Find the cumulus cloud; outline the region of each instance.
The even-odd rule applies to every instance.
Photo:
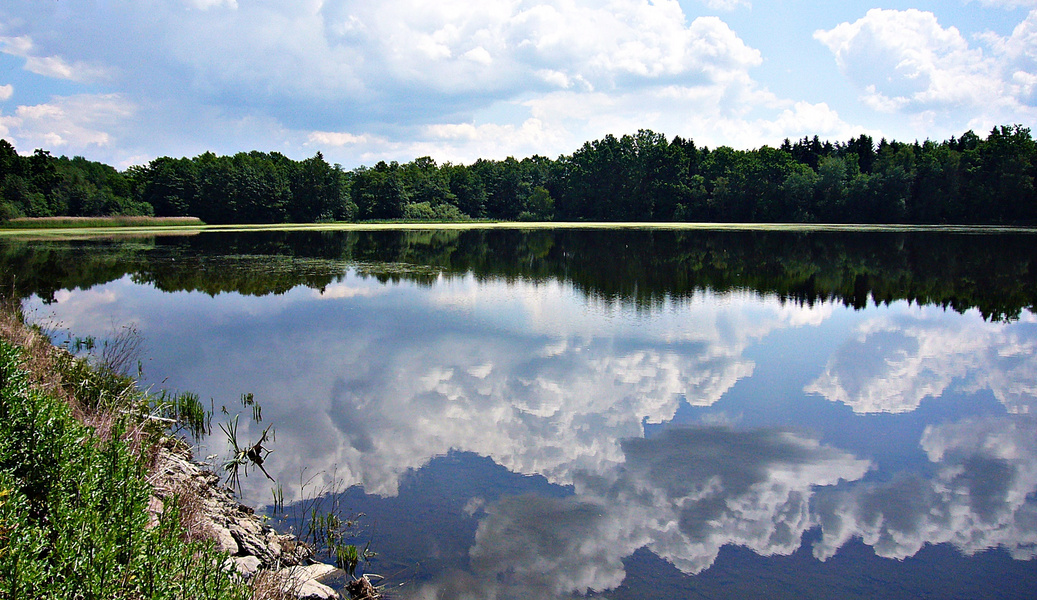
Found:
[[[360,144],[364,143],[368,141],[368,136],[360,135],[355,135],[345,132],[326,132],[316,131],[308,134],[308,142],[311,144],[317,144],[331,146],[340,146]]]
[[[939,397],[955,383],[961,391],[972,392],[987,389],[1012,413],[1037,412],[1037,348],[1028,336],[1026,323],[1011,324],[986,322],[974,311],[949,322],[939,309],[926,308],[872,318],[858,326],[856,337],[843,344],[831,357],[823,374],[805,388],[806,392],[820,394],[830,400],[847,404],[857,413],[900,413],[915,410],[923,399]]]
[[[615,348],[611,341],[568,339],[563,349],[553,340],[530,339],[498,331],[462,340],[448,333],[428,335],[420,351],[410,348],[382,349],[380,363],[336,380],[327,411],[330,425],[338,432],[335,437],[350,441],[338,454],[370,493],[395,494],[399,474],[453,448],[489,456],[510,470],[521,473],[538,473],[559,484],[570,484],[574,469],[598,471],[621,458],[618,438],[641,435],[644,421],[659,422],[672,418],[683,395],[708,405],[740,378],[751,372],[751,365],[730,356],[711,356],[705,347],[700,358],[685,351],[635,344],[628,348]],[[381,429],[399,432],[390,439],[374,434]],[[400,379],[400,372],[414,375]]]
[[[992,94],[999,95],[1002,88],[996,64],[979,49],[973,49],[955,27],[942,28],[934,14],[913,9],[905,11],[873,9],[854,23],[843,23],[828,31],[818,30],[814,36],[832,51],[841,70],[867,91],[864,100],[879,110],[899,110],[920,111],[928,108],[955,105],[978,105],[989,100]]]
[[[94,63],[80,61],[76,61],[70,64],[63,57],[56,55],[38,55],[31,37],[26,35],[15,37],[0,37],[0,52],[24,58],[26,70],[43,76],[83,83],[106,79],[109,75],[108,70]]]
[[[149,118],[134,125],[138,146],[167,145],[154,153],[195,149],[328,146],[336,162],[353,163],[427,155],[456,162],[537,154],[555,156],[608,133],[626,133],[647,127],[701,137],[706,143],[757,144],[762,130],[777,140],[807,132],[794,129],[807,112],[825,112],[826,131],[809,132],[836,135],[855,130],[824,104],[802,105],[770,95],[749,75],[764,59],[717,16],[689,17],[676,0],[649,3],[625,0],[603,4],[589,0],[467,3],[454,0],[432,4],[406,0],[373,3],[356,0],[300,0],[275,4],[238,3],[231,0],[186,0],[158,5],[120,4],[103,12],[80,10],[74,22],[65,18],[66,4],[15,3],[0,13],[3,51],[27,58],[26,67],[44,76],[76,81],[103,81],[106,91],[148,108]],[[714,8],[734,8],[747,2],[711,2]],[[247,134],[240,132],[242,121],[254,124]]]
[[[978,0],[979,4],[984,6],[1011,9],[1020,7],[1033,6],[1037,5],[1037,0]],[[973,0],[966,0],[967,3]]]
[[[689,575],[711,567],[723,545],[742,545],[763,556],[791,554],[800,547],[805,531],[820,526],[823,537],[812,548],[817,559],[829,560],[849,539],[858,538],[885,558],[907,559],[924,546],[947,543],[968,555],[1000,546],[1018,560],[1035,557],[1037,512],[1037,427],[1030,416],[1006,416],[965,420],[926,428],[919,443],[933,465],[932,474],[900,473],[881,483],[864,479],[873,464],[799,434],[770,428],[740,432],[726,427],[676,428],[649,439],[631,439],[623,442],[624,461],[605,474],[587,474],[576,479],[574,496],[563,498],[505,497],[485,507],[471,553],[472,574],[463,582],[450,580],[458,589],[478,590],[487,597],[512,597],[508,590],[521,590],[539,597],[568,597],[571,593],[614,588],[624,580],[623,559],[644,546]]]
[[[597,87],[664,78],[715,79],[730,71],[760,64],[759,52],[747,47],[723,22],[711,17],[695,19],[690,25],[676,0],[648,4],[626,0],[605,6],[590,1],[521,3],[487,2],[476,6],[456,0],[432,4],[403,0],[375,3],[347,0],[323,2],[299,1],[275,6],[239,6],[231,13],[214,20],[211,9],[197,14],[178,12],[171,7],[122,7],[123,14],[83,16],[88,19],[112,19],[141,36],[140,44],[158,44],[172,75],[200,91],[209,85],[217,95],[233,84],[235,96],[305,100],[330,95],[337,101],[348,100],[383,103],[388,92],[421,89],[427,96],[448,96],[479,91],[492,97],[524,91],[539,81],[536,73],[549,70],[594,82]],[[121,52],[89,45],[90,37],[106,35],[109,24],[96,32],[86,31],[87,40],[48,39],[47,57],[72,52],[140,76],[140,69],[154,67],[126,48],[137,36],[120,36]],[[8,49],[26,56],[35,45],[31,35],[3,38]],[[200,8],[231,7],[235,4],[209,0],[190,3]],[[152,13],[157,10],[170,20],[167,28]]]
[[[126,125],[125,121],[136,115],[136,107],[118,95],[84,95],[53,98],[51,102],[32,106],[19,105],[11,115],[0,114],[0,130],[19,148],[42,148],[60,150],[72,149],[76,150],[90,146],[103,147],[111,145],[116,131],[123,131]]]
[[[13,85],[9,84],[5,85],[0,85],[0,101],[5,101],[11,98],[13,95],[14,90]]]
[[[894,10],[873,9],[855,22],[844,22],[829,30],[817,30],[813,36],[832,51],[840,70],[860,89],[862,102],[875,111],[909,116],[912,125],[928,137],[935,131],[966,127],[981,131],[1005,122],[1026,122],[1037,116],[1032,48],[1033,13],[1006,38],[989,32],[973,36],[980,44],[971,44],[956,27],[942,27],[933,13],[914,9]]]
[[[597,306],[569,286],[522,282],[475,281],[472,277],[443,278],[421,295],[410,285],[383,284],[350,273],[318,295],[308,288],[246,304],[231,294],[202,299],[190,294],[153,294],[163,321],[147,321],[127,279],[96,288],[120,297],[119,307],[97,312],[88,295],[72,294],[60,298],[61,319],[81,335],[102,334],[112,320],[140,323],[156,354],[155,361],[170,370],[147,375],[176,382],[185,389],[204,389],[217,398],[237,398],[245,381],[264,404],[264,419],[277,423],[277,454],[267,465],[284,485],[286,501],[301,493],[293,484],[302,472],[336,471],[346,482],[362,484],[369,493],[395,495],[402,474],[454,449],[486,456],[515,473],[540,474],[556,485],[573,484],[576,472],[604,473],[623,460],[622,439],[643,436],[645,424],[670,421],[682,403],[709,407],[755,368],[743,350],[768,333],[817,320],[802,314],[810,311],[740,293],[690,302],[684,310],[661,313],[649,323],[632,313]],[[249,501],[263,503],[270,497],[263,479],[244,482]],[[181,333],[188,325],[199,334],[189,341]],[[602,333],[602,319],[610,321],[609,334]]]
[[[202,10],[207,10],[215,8],[220,8],[237,9],[238,7],[237,0],[186,0],[189,6]]]
[[[714,10],[719,10],[730,11],[742,7],[751,8],[751,2],[748,0],[705,0],[706,6]]]
[[[1015,27],[1011,35],[1003,37],[989,31],[979,37],[991,47],[994,54],[1002,61],[1007,85],[1012,94],[1023,102],[1031,106],[1037,104],[1037,95],[1035,95],[1035,80],[1037,80],[1037,11],[1031,11],[1024,21]]]

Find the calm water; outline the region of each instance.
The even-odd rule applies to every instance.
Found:
[[[156,387],[195,391],[236,413],[240,394],[253,392],[277,435],[266,467],[281,483],[288,503],[332,487],[348,511],[362,512],[363,536],[380,555],[367,569],[383,575],[396,598],[552,598],[586,594],[617,598],[960,598],[1032,598],[1037,580],[1037,245],[1034,234],[695,232],[574,230],[221,234],[100,241],[0,242],[0,264],[34,320],[75,335],[104,337],[123,324],[135,324],[147,340],[144,379]],[[271,482],[252,474],[244,482],[245,498],[257,505],[271,502]],[[224,450],[214,438],[200,454]]]

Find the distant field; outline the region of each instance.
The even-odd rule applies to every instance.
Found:
[[[0,229],[44,229],[69,228],[122,227],[154,227],[177,226],[200,226],[205,224],[197,217],[156,217],[134,216],[115,216],[113,217],[52,217],[30,218],[16,218],[0,224]]]

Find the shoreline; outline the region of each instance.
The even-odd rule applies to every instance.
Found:
[[[168,432],[166,413],[130,379],[76,357],[35,328],[25,324],[19,305],[0,297],[0,551],[0,578],[13,597],[44,598],[75,588],[90,597],[148,597],[175,589],[178,597],[196,597],[214,600],[335,600],[345,597],[324,582],[332,583],[351,597],[369,600],[381,597],[364,577],[353,578],[334,566],[316,562],[314,549],[294,535],[277,533],[255,510],[243,504],[208,466],[194,461],[187,441]],[[355,596],[353,588],[368,590],[368,595]],[[80,556],[93,557],[84,564]]]

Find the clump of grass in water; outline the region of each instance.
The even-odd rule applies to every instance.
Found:
[[[274,442],[271,423],[263,431],[259,439],[255,444],[239,442],[238,433],[238,421],[241,413],[237,413],[225,424],[220,422],[219,427],[224,432],[231,450],[231,457],[221,466],[226,473],[227,485],[241,494],[240,476],[247,476],[250,465],[261,470],[269,480],[276,481],[266,470],[263,465],[271,450],[263,445],[269,440]],[[262,422],[262,411],[261,406],[255,399],[253,393],[246,393],[241,396],[241,406],[251,408],[253,421],[258,424]],[[226,406],[221,409],[227,415]]]
[[[304,499],[289,506],[289,514],[285,510],[283,492],[279,483],[273,490],[273,501],[271,513],[282,526],[289,524],[288,530],[297,530],[299,538],[313,549],[317,558],[332,564],[346,572],[352,581],[347,586],[347,592],[354,598],[381,598],[378,589],[371,585],[369,577],[381,581],[382,576],[370,573],[358,577],[357,571],[361,563],[366,563],[378,555],[371,550],[373,536],[369,537],[362,548],[355,543],[361,536],[360,523],[365,514],[346,511],[340,499],[346,485],[337,475],[320,472],[299,483],[300,494]]]
[[[189,392],[174,393],[162,390],[157,397],[153,397],[151,408],[152,415],[167,422],[170,426],[174,435],[185,430],[197,443],[203,436],[211,435],[211,428],[212,410],[206,410],[201,403],[197,394]]]

